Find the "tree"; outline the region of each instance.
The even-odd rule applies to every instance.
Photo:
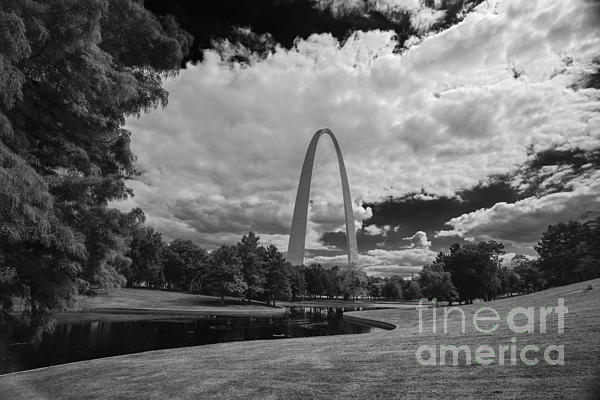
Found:
[[[259,298],[265,290],[266,276],[265,266],[267,257],[265,248],[259,245],[260,238],[250,231],[249,234],[243,236],[241,240],[237,245],[237,254],[241,261],[244,278],[248,286],[246,296],[249,300]]]
[[[367,282],[367,277],[365,273],[361,270],[354,266],[349,266],[341,271],[340,288],[341,293],[344,295],[344,299],[352,298],[353,303],[358,296],[363,294],[365,290]]]
[[[418,282],[413,280],[407,281],[407,285],[403,293],[403,298],[406,300],[415,300],[420,298],[421,294],[420,287]]]
[[[162,234],[151,227],[140,226],[133,230],[131,242],[129,251],[127,255],[131,260],[131,266],[124,274],[127,280],[127,286],[134,287],[144,284],[150,287],[156,287],[163,283],[164,279],[161,256],[163,248]]]
[[[369,276],[367,278],[367,287],[368,295],[372,298],[379,298],[383,296],[383,288],[385,283],[381,277]]]
[[[125,257],[131,221],[138,218],[109,208],[109,202],[127,198],[131,193],[124,180],[134,174],[134,157],[129,146],[131,133],[122,128],[126,116],[136,115],[167,102],[167,93],[161,86],[162,77],[176,72],[189,46],[190,36],[179,30],[172,18],[159,19],[143,8],[143,3],[135,0],[4,0],[0,6],[0,171],[0,267],[10,279],[10,291],[1,293],[1,313],[6,321],[12,308],[10,296],[22,297],[25,307],[22,320],[40,328],[50,325],[52,311],[63,309],[71,303],[78,289],[94,285],[108,287],[124,283],[119,269],[126,268],[128,261]]]
[[[513,260],[515,264],[513,271],[519,276],[520,288],[522,292],[530,293],[544,289],[547,285],[547,282],[544,278],[542,272],[539,268],[539,264],[538,260],[530,260],[525,257],[517,258],[517,261]]]
[[[385,283],[382,290],[382,294],[384,298],[391,299],[403,299],[403,281],[404,281],[401,277],[397,276],[393,276],[388,278]]]
[[[272,305],[276,306],[276,299],[289,300],[291,297],[291,289],[288,272],[291,267],[291,264],[287,263],[282,255],[273,244],[266,249],[266,256],[268,272],[267,275],[266,284],[267,304],[272,299]]]
[[[191,293],[196,287],[196,292],[200,291],[203,280],[208,272],[208,254],[195,243],[189,240],[175,239],[163,248],[162,255],[162,268],[164,272],[165,279],[171,289],[185,290]]]
[[[290,284],[291,293],[292,299],[301,299],[305,297],[307,289],[304,271],[301,267],[290,265],[288,268],[288,273]]]
[[[587,232],[584,226],[578,222],[574,221],[547,226],[548,228],[543,234],[535,249],[540,256],[540,260],[539,267],[544,274],[550,285],[555,286],[576,282],[578,279],[575,269],[576,263],[579,257],[579,245],[585,241]]]
[[[442,252],[436,257],[435,263],[444,265],[445,270],[451,273],[452,281],[458,292],[459,296],[459,302],[464,301],[470,303],[477,298],[488,300],[495,298],[499,293],[501,289],[501,283],[499,275],[500,267],[500,255],[504,253],[502,244],[494,241],[483,241],[478,243],[468,243],[461,246],[456,243],[450,246],[450,253],[446,254]]]
[[[221,303],[224,303],[224,299],[225,295],[241,297],[246,291],[248,286],[244,279],[241,267],[241,262],[237,255],[235,246],[228,246],[224,245],[210,253],[208,272],[206,278],[206,282],[207,288],[221,297]]]
[[[514,270],[505,266],[500,269],[501,292],[504,294],[507,294],[512,297],[513,293],[517,293],[521,291],[523,287],[523,282],[521,278]]]
[[[329,298],[336,298],[339,294],[344,292],[344,289],[342,287],[342,281],[345,275],[340,270],[339,266],[334,266],[328,269],[324,269],[320,270],[323,290],[323,293]]]
[[[326,285],[327,279],[326,272],[323,267],[319,264],[314,263],[304,268],[304,273],[306,281],[307,291],[308,295],[312,297],[322,296],[326,289]]]
[[[431,300],[431,299],[435,298],[442,301],[448,301],[450,304],[458,298],[458,293],[455,286],[452,282],[452,278],[450,273],[444,270],[444,264],[435,264],[425,265],[419,275],[418,280],[421,294]]]
[[[554,286],[563,285],[588,279],[592,279],[600,276],[600,252],[597,247],[600,243],[600,217],[583,223],[576,220],[549,226],[534,249],[540,254],[539,267],[549,285]]]

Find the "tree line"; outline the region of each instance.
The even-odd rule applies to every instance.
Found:
[[[387,278],[367,276],[359,271],[354,272],[355,277],[351,286],[340,285],[344,278],[343,269],[336,267],[326,269],[316,263],[302,268],[306,283],[306,297],[346,297],[350,286],[355,297],[365,297],[377,299],[410,300],[425,298],[452,303],[471,303],[477,299],[488,301],[501,297],[534,292],[552,287],[564,285],[600,277],[600,216],[582,221],[572,221],[550,225],[534,247],[540,257],[535,258],[517,254],[508,265],[501,260],[505,253],[503,244],[492,240],[475,243],[452,244],[447,252],[440,252],[432,263],[423,267],[422,271],[408,280],[396,275]]]
[[[451,245],[448,252],[440,252],[432,263],[423,267],[422,271],[411,279],[404,279],[400,276],[382,277],[367,276],[361,269],[335,266],[326,268],[319,264],[293,266],[286,262],[282,253],[273,245],[265,247],[260,245],[258,236],[251,232],[234,245],[221,247],[209,253],[191,241],[176,239],[169,243],[163,243],[160,233],[149,227],[140,226],[134,231],[128,255],[132,262],[120,271],[130,287],[147,287],[223,296],[227,295],[274,304],[278,300],[288,300],[324,298],[354,300],[358,298],[401,300],[412,301],[423,297],[451,303],[471,303],[476,299],[489,300],[600,277],[600,217],[584,223],[575,221],[550,225],[535,247],[541,257],[535,259],[520,255],[515,256],[509,265],[503,265],[504,245],[494,240]]]
[[[501,257],[504,253],[503,244],[495,241],[484,241],[477,243],[456,244],[451,245],[448,253],[440,252],[432,264],[424,266],[418,278],[422,296],[430,299],[434,298],[448,302],[471,303],[476,299],[491,300],[501,296],[512,296],[516,294],[532,292],[600,277],[600,216],[586,221],[572,221],[550,225],[534,247],[539,256],[536,259],[517,254],[511,261],[511,266],[502,265]]]
[[[122,265],[118,272],[124,277],[127,287],[138,287],[168,290],[184,291],[221,297],[232,296],[247,300],[256,300],[275,305],[277,300],[295,300],[320,298],[354,300],[358,298],[383,298],[397,300],[414,300],[420,298],[421,290],[418,282],[395,276],[386,278],[368,276],[361,269],[335,266],[327,268],[317,263],[295,266],[285,261],[285,257],[274,245],[264,246],[260,244],[260,238],[252,232],[244,235],[238,243],[233,245],[224,245],[210,252],[203,249],[191,240],[176,239],[168,243],[163,242],[161,234],[153,228],[140,225],[133,233],[127,257],[132,261]]]
[[[364,295],[363,290],[367,281],[366,273],[357,268],[346,268],[335,267],[327,269],[319,264],[313,264],[306,266],[294,266],[285,261],[285,257],[274,245],[264,246],[260,244],[260,238],[252,232],[244,235],[236,245],[223,245],[209,253],[190,240],[176,239],[168,243],[163,242],[161,234],[152,228],[140,225],[133,233],[127,256],[132,262],[121,266],[119,273],[123,276],[128,287],[142,287],[182,291],[219,296],[223,299],[225,295],[238,297],[247,300],[258,300],[274,305],[277,300],[291,300],[320,297],[354,299]]]
[[[176,239],[168,243],[164,243],[160,233],[150,227],[140,226],[133,232],[128,256],[132,262],[119,271],[125,277],[127,286],[184,291],[219,296],[223,300],[225,296],[233,296],[248,300],[260,300],[273,305],[277,299],[288,300],[294,297],[298,298],[304,295],[305,285],[303,277],[294,273],[295,269],[285,261],[285,257],[274,245],[264,246],[259,243],[259,237],[252,232],[244,235],[236,245],[223,245],[209,253],[190,240]]]

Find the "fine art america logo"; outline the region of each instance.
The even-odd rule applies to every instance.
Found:
[[[549,365],[564,365],[564,345],[548,344],[542,347],[535,344],[518,345],[516,336],[512,336],[509,344],[501,344],[494,346],[484,344],[472,345],[440,344],[420,345],[416,351],[416,359],[419,364],[424,366],[449,365],[470,365],[474,362],[483,365],[489,365],[496,362],[501,366],[509,365],[514,367],[519,361],[525,365],[530,366],[543,362]],[[545,334],[555,328],[558,334],[564,333],[564,318],[568,311],[563,298],[558,298],[558,303],[556,307],[540,307],[536,324],[536,311],[534,307],[517,307],[510,309],[504,321],[493,307],[479,307],[470,319],[476,332],[484,334],[491,334],[505,325],[514,334],[523,335],[536,333]],[[418,309],[419,329],[419,334],[447,334],[466,333],[467,318],[464,311],[459,307],[444,307],[443,317],[438,317],[436,307],[429,308],[420,301]],[[556,315],[556,325],[548,323],[548,317],[553,319]],[[431,313],[432,320],[423,319],[425,313]],[[437,326],[439,321],[443,321],[442,330]],[[449,321],[452,326],[448,326]]]

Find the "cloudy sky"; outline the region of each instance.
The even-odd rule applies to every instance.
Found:
[[[120,208],[142,207],[149,223],[169,239],[177,237],[193,239],[206,248],[237,242],[243,233],[255,231],[264,243],[273,243],[286,251],[297,185],[304,154],[314,131],[327,126],[335,132],[345,159],[354,205],[361,265],[370,273],[410,275],[453,242],[494,239],[504,242],[507,253],[535,254],[533,246],[548,225],[580,217],[584,212],[600,210],[600,29],[600,2],[576,0],[529,0],[449,1],[387,0],[249,1],[244,3],[207,1],[191,6],[185,2],[145,1],[157,14],[173,13],[184,28],[196,36],[193,53],[181,73],[164,81],[170,94],[168,106],[127,122],[141,175],[128,183],[136,195]],[[331,142],[325,136],[319,145],[313,177],[305,262],[344,263],[346,259],[340,179]]]

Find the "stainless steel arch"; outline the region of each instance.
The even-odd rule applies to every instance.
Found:
[[[337,157],[342,186],[346,232],[348,251],[348,262],[349,266],[358,265],[358,254],[353,212],[352,207],[352,203],[345,166],[338,142],[333,133],[330,129],[325,128],[318,131],[314,134],[307,150],[303,164],[295,202],[293,217],[287,255],[287,260],[294,265],[298,265],[303,264],[305,247],[308,207],[312,174],[316,148],[319,140],[322,135],[328,135],[331,139],[334,145]]]

